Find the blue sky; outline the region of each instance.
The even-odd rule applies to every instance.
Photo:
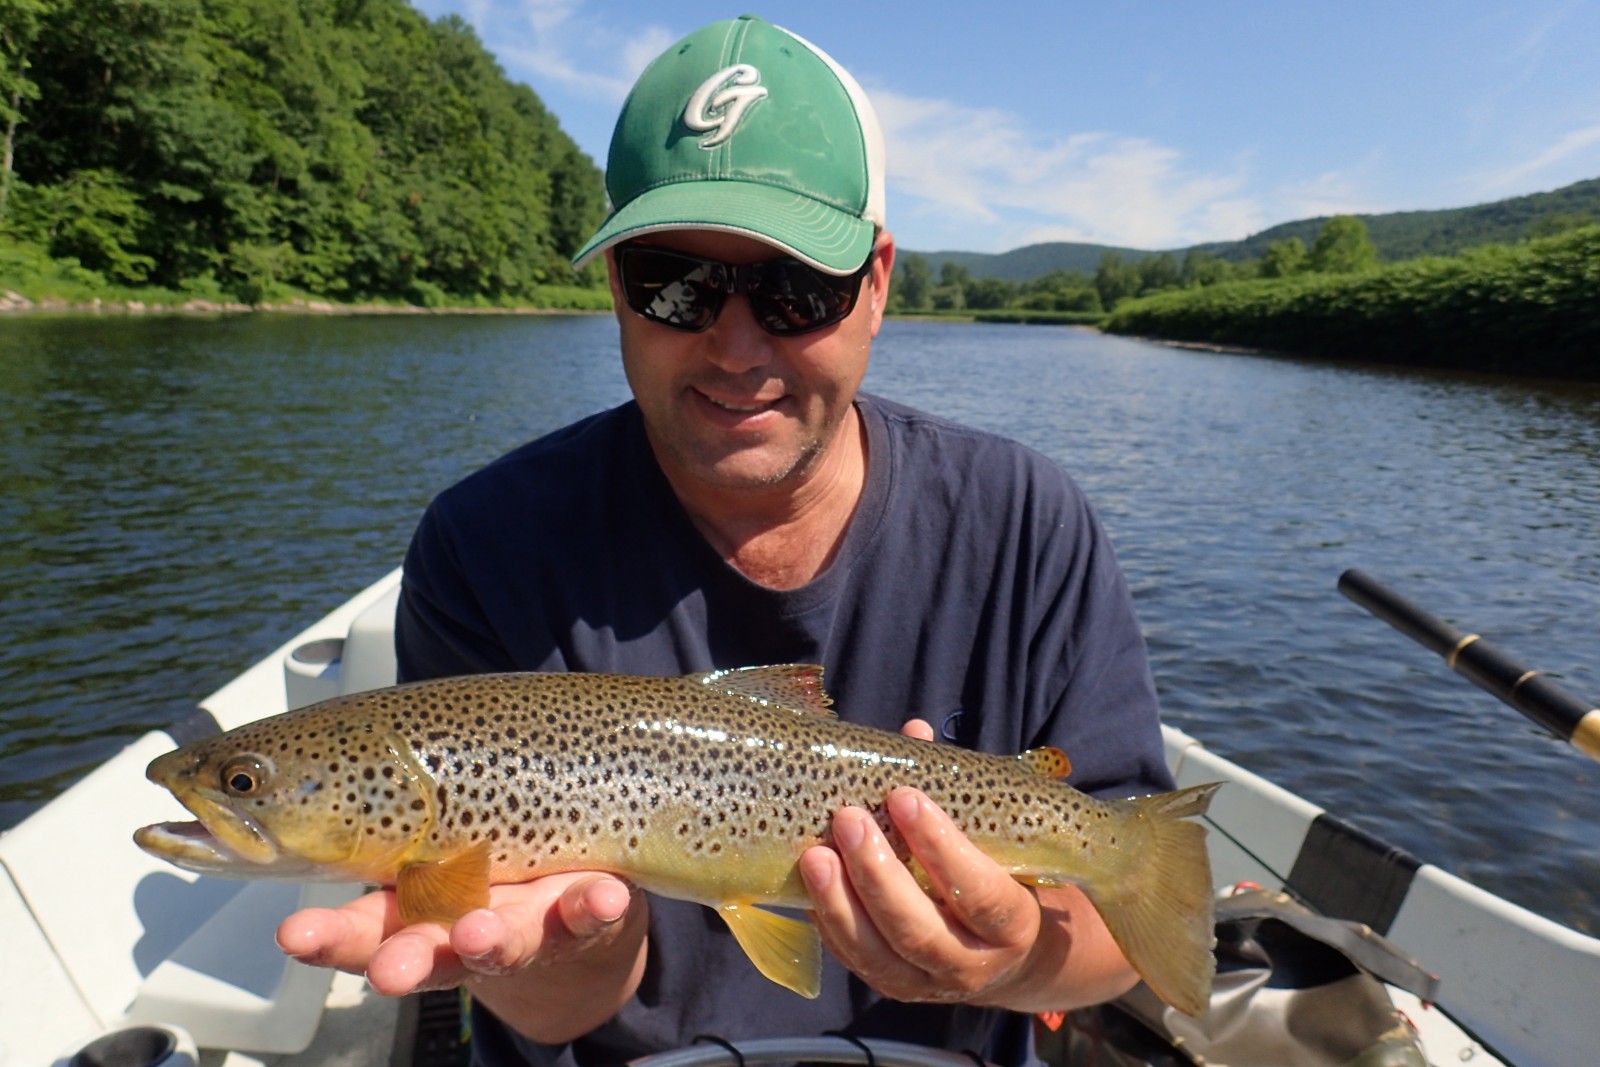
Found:
[[[750,11],[806,37],[851,70],[875,102],[889,145],[889,225],[903,249],[999,252],[1041,241],[1076,240],[1154,249],[1241,238],[1280,222],[1317,215],[1456,207],[1545,190],[1600,175],[1600,0],[1253,2],[1098,2],[1071,0],[945,4],[896,0],[832,0],[744,5],[724,12],[699,4],[630,3],[619,0],[414,0],[429,17],[457,14],[472,26],[512,79],[530,85],[582,149],[603,166],[612,123],[633,78],[654,55],[702,23]]]

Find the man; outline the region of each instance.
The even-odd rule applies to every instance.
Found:
[[[858,392],[883,315],[896,249],[884,226],[882,137],[854,79],[811,45],[755,18],[710,25],[673,46],[641,76],[616,125],[606,172],[613,213],[576,261],[605,254],[633,401],[516,450],[440,496],[425,516],[408,554],[396,635],[404,680],[492,670],[562,670],[660,674],[767,663],[821,662],[842,717],[1002,753],[1050,743],[1071,752],[1078,788],[1121,796],[1168,788],[1143,642],[1109,544],[1078,490],[1056,466],[1020,446]],[[942,894],[938,903],[920,888],[869,812],[847,807],[833,815],[831,840],[799,858],[829,960],[820,997],[808,1002],[760,979],[716,918],[694,904],[646,898],[608,874],[568,874],[493,889],[490,906],[453,925],[400,928],[391,893],[376,893],[340,910],[300,912],[279,929],[284,950],[310,962],[364,972],[381,993],[463,984],[474,994],[475,1055],[484,1064],[615,1064],[712,1033],[729,1039],[842,1031],[981,1051],[1002,1064],[1032,1063],[1026,1013],[1099,1002],[1125,991],[1135,976],[1078,890],[1023,888],[981,854],[926,797],[904,788],[888,798],[887,815]]]

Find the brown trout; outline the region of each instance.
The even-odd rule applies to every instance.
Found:
[[[610,871],[653,893],[714,907],[762,974],[804,996],[818,995],[821,949],[812,925],[753,906],[808,907],[796,860],[806,848],[829,839],[830,815],[847,804],[866,808],[888,829],[885,800],[896,785],[916,786],[947,812],[977,846],[1025,884],[1081,886],[1136,970],[1164,1001],[1193,1016],[1204,1010],[1214,969],[1211,884],[1203,829],[1186,819],[1206,811],[1215,784],[1119,802],[1096,800],[1066,785],[1067,757],[1056,749],[1037,749],[1012,758],[980,753],[840,721],[829,711],[819,666],[792,665],[708,672],[680,678],[536,673],[469,676],[404,685],[329,700],[186,745],[151,762],[146,776],[169,790],[200,822],[156,824],[134,834],[140,847],[187,870],[228,877],[367,882],[395,886],[403,919],[447,923],[487,903],[489,885],[573,870]]]

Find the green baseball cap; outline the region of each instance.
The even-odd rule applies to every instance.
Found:
[[[610,144],[605,178],[611,214],[573,261],[578,269],[609,247],[643,234],[685,229],[707,229],[752,236],[826,272],[844,275],[858,270],[872,248],[874,228],[885,224],[883,139],[874,111],[857,82],[825,53],[799,37],[752,15],[705,26],[672,46],[646,68],[625,101]]]

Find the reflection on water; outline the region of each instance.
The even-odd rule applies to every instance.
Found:
[[[1180,351],[1076,330],[893,322],[880,337],[867,387],[948,416],[1006,432],[1059,460],[1090,490],[1133,581],[1168,719],[1242,763],[1427,859],[1579,928],[1596,931],[1600,878],[1600,768],[1553,742],[1333,590],[1339,572],[1358,565],[1465,629],[1479,632],[1588,697],[1600,689],[1600,388]],[[238,319],[0,321],[0,589],[7,625],[0,661],[0,826],[11,825],[129,737],[164,722],[395,563],[428,496],[521,440],[626,396],[609,318]]]

